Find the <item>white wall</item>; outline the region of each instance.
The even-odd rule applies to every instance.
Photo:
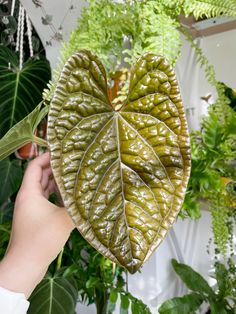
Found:
[[[204,71],[196,62],[196,55],[194,50],[190,48],[189,44],[182,38],[183,45],[181,52],[181,56],[177,63],[176,68],[177,75],[179,79],[180,86],[189,124],[190,130],[199,128],[199,124],[202,116],[207,114],[207,103],[200,98],[204,96],[210,93],[214,96],[210,99],[210,103],[213,103],[216,97],[216,92],[214,88],[210,86],[205,77]],[[217,80],[221,81],[228,85],[232,88],[236,88],[236,81],[235,77],[236,69],[236,30],[233,30],[199,39],[197,39],[198,44],[202,49],[209,62],[214,66]]]

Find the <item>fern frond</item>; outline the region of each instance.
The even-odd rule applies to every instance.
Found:
[[[219,121],[218,117],[214,111],[210,110],[208,110],[208,116],[204,118],[203,118],[202,122],[203,138],[205,143],[210,149],[217,150],[217,146],[222,142],[222,138],[224,134],[224,125],[222,128],[222,124],[219,123]]]
[[[205,16],[208,18],[213,17],[224,15],[225,16],[235,16],[236,14],[236,2],[233,0],[185,0],[183,6],[184,13],[187,17],[188,16],[192,14],[194,15],[196,19],[201,18]]]
[[[143,3],[137,3],[137,6],[139,6],[139,18],[141,22],[140,25],[140,33],[133,38],[131,50],[125,52],[131,57],[126,59],[131,65],[138,57],[146,52],[152,52],[156,54],[161,55],[165,57],[174,65],[179,55],[181,45],[179,32],[177,28],[180,26],[179,22],[174,18],[169,15],[169,12],[173,14],[174,10],[171,11],[169,5],[167,8],[167,4],[161,6],[161,2],[157,4],[157,1],[150,1]]]

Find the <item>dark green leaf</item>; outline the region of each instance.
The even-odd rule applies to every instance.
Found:
[[[140,313],[140,307],[138,303],[134,302],[132,302],[131,307],[132,314]]]
[[[0,79],[1,83],[0,90],[0,115],[1,119],[0,130],[0,138],[15,124],[21,120],[34,109],[37,104],[42,100],[42,92],[50,78],[50,67],[49,62],[45,59],[34,60],[30,59],[24,64],[22,69],[20,71],[19,66],[18,55],[5,46],[0,45]]]
[[[69,266],[69,264],[64,271],[63,276],[64,277],[69,277],[71,276],[78,271],[78,266],[76,264],[72,264],[72,265]]]
[[[10,222],[6,222],[8,223],[0,224],[0,255],[0,259],[2,259],[5,254],[9,241],[10,237],[11,224]]]
[[[0,197],[0,205],[4,203],[7,199],[17,191],[20,185],[22,178],[22,174],[23,176],[21,165],[21,161],[16,159],[11,161],[9,159],[5,159],[1,161],[0,162],[0,176],[1,180]]]
[[[131,302],[131,306],[132,314],[137,314],[135,313],[144,314],[151,314],[151,312],[147,305],[146,305],[140,300],[136,298],[132,295],[129,293],[127,293],[127,295],[129,298]]]
[[[140,301],[142,300],[138,300],[136,301],[132,301],[131,306],[131,308],[132,314],[137,314],[135,313],[144,314],[151,314],[151,313],[148,307],[142,302]]]
[[[30,314],[74,314],[78,295],[76,283],[73,278],[68,278],[58,277],[57,275],[53,276],[47,274],[40,284],[36,288],[29,299],[30,303],[30,307],[27,313]]]
[[[178,297],[168,300],[163,303],[159,309],[159,313],[162,314],[190,314],[194,312],[194,311],[198,309],[203,301],[203,299],[201,295],[195,293],[191,293],[182,297]]]
[[[224,308],[224,303],[220,302],[216,302],[212,301],[210,303],[211,314],[227,314],[231,313],[227,311],[225,307]],[[236,312],[231,312],[233,314],[234,313]]]
[[[48,107],[45,107],[40,111],[42,104],[40,103],[30,114],[11,128],[0,141],[0,160],[4,159],[16,150],[26,144],[32,141],[35,141],[34,132],[37,126],[43,118],[44,118],[48,111]]]
[[[7,223],[12,221],[12,217],[13,213],[14,203],[12,202],[5,202],[5,203],[0,205],[0,225]]]
[[[129,302],[130,304],[129,299],[127,295],[120,294],[121,301],[120,310],[120,314],[128,314]]]
[[[215,296],[214,292],[208,284],[206,280],[198,273],[191,268],[190,266],[183,264],[179,263],[175,260],[173,258],[172,263],[172,265],[175,271],[180,277],[187,287],[193,291],[198,292],[201,294],[206,295],[213,297]]]

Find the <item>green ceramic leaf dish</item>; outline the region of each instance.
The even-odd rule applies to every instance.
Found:
[[[162,57],[148,53],[138,60],[131,71],[129,94],[125,103],[119,111],[115,111],[108,100],[106,74],[103,66],[96,56],[89,51],[84,50],[72,55],[65,65],[57,85],[49,111],[48,130],[48,139],[51,152],[51,161],[54,174],[65,204],[78,229],[87,241],[101,253],[113,261],[122,265],[132,273],[136,272],[150,256],[161,242],[174,222],[182,204],[190,172],[190,147],[188,130],[175,73],[169,63]]]

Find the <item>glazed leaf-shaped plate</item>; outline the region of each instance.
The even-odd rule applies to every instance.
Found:
[[[48,137],[51,153],[51,162],[54,174],[65,204],[78,229],[87,241],[101,253],[113,261],[122,265],[132,273],[137,271],[163,240],[181,208],[190,172],[190,146],[186,120],[175,74],[169,63],[164,58],[149,53],[140,58],[131,70],[130,86],[127,100],[119,111],[115,111],[108,99],[106,75],[103,65],[93,53],[85,50],[72,55],[65,65],[58,82],[50,108],[48,124]]]

